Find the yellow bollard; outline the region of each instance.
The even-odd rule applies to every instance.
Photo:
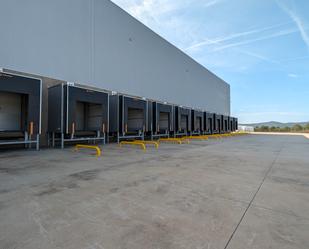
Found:
[[[193,140],[208,140],[208,136],[202,135],[198,135],[200,136],[188,136],[184,137],[184,139]]]
[[[143,141],[121,141],[119,145],[120,145],[121,148],[123,144],[124,145],[135,145],[139,146],[145,151],[146,151],[146,147],[144,143],[141,142]]]
[[[160,142],[168,142],[182,144],[183,140],[182,142],[182,139],[178,138],[161,138],[157,141]]]
[[[146,145],[147,144],[154,145],[157,150],[159,147],[159,143],[155,141],[143,140],[135,140],[134,142],[142,143]]]
[[[213,134],[208,136],[210,138],[220,139],[221,137],[221,136],[217,134]]]
[[[101,149],[97,146],[85,145],[81,144],[77,144],[75,147],[75,151],[77,151],[81,148],[92,149],[96,150],[96,155],[97,157],[101,156]]]

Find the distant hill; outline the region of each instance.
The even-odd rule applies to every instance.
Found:
[[[242,125],[257,127],[265,126],[272,127],[278,127],[282,128],[287,127],[292,127],[297,124],[302,125],[300,126],[304,126],[309,123],[309,122],[296,122],[284,123],[273,121],[269,121],[271,122],[254,123],[250,124],[239,124]]]

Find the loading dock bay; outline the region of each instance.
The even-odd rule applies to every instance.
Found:
[[[42,93],[42,82],[40,79],[32,77],[27,77],[17,74],[0,72],[0,148],[13,146],[14,145],[23,145],[30,148],[33,143],[38,151],[39,148],[39,140],[41,132]]]
[[[60,141],[61,148],[64,148],[64,143],[97,141],[105,143],[108,132],[109,116],[109,93],[101,91],[71,83],[72,84],[67,83],[65,84],[61,84],[48,88],[48,96],[49,108],[48,113],[48,143],[55,147],[56,143]]]
[[[172,104],[157,102],[159,101],[149,101],[148,108],[148,112],[149,114],[148,119],[148,123],[151,141],[155,138],[166,137],[168,138],[174,131],[174,107]]]
[[[148,130],[148,101],[144,99],[136,97],[125,95],[118,94],[116,95],[110,96],[110,133],[117,138],[117,144],[122,140],[129,139],[140,139],[144,140],[145,135]]]

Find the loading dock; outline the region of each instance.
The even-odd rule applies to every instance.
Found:
[[[230,130],[228,128],[229,120],[228,116],[222,115],[221,114],[222,118],[222,133],[226,133]]]
[[[6,73],[0,72],[0,146],[1,148],[6,146],[22,144],[30,148],[33,143],[38,151],[39,148],[39,142],[41,131],[41,121],[42,99],[42,81],[39,79],[11,73]]]
[[[172,104],[165,103],[154,101],[149,101],[148,104],[148,129],[150,133],[151,139],[161,137],[165,137],[169,138],[170,134],[174,131],[174,118],[173,120],[174,113],[174,109]]]
[[[214,114],[213,113],[214,119],[214,132],[212,133],[216,134],[220,134],[222,130],[222,115]]]
[[[51,141],[54,148],[56,144],[59,141],[62,149],[66,143],[79,142],[83,141],[88,142],[106,142],[106,135],[108,132],[109,117],[108,113],[109,109],[109,96],[108,92],[103,91],[73,83],[64,83],[48,88],[48,113],[49,117],[48,124],[48,145]]]
[[[232,120],[230,116],[228,116],[228,132],[231,132],[232,130],[232,121],[231,123]]]
[[[201,135],[203,134],[205,129],[204,122],[204,112],[199,110],[194,109],[192,110],[191,111],[191,130],[192,130],[191,134],[194,135]]]
[[[238,130],[238,119],[234,117],[231,117],[232,121],[231,126],[232,124],[232,128],[231,131],[233,131],[233,132],[237,130]]]
[[[233,131],[233,119],[235,118],[228,116],[228,131],[231,132]]]
[[[110,136],[116,137],[118,144],[121,140],[132,139],[140,139],[144,140],[145,134],[148,130],[147,124],[148,114],[148,102],[146,99],[124,95],[119,95],[118,94],[110,96]]]
[[[184,107],[180,106],[175,106],[174,109],[174,126],[175,124],[174,132],[174,136],[186,136],[190,134],[191,132],[191,109],[189,108]]]
[[[213,134],[214,130],[214,114],[208,112],[204,112],[204,134],[208,135]]]

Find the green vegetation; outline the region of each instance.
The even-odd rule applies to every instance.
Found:
[[[296,124],[291,127],[280,127],[270,126],[272,127],[267,126],[263,126],[259,127],[260,126],[255,127],[255,131],[258,132],[309,132],[309,123],[303,126],[298,124]]]
[[[251,123],[245,124],[243,124],[247,126],[258,127],[266,126],[271,127],[279,127],[281,128],[288,127],[292,128],[293,126],[298,124],[304,127],[308,125],[309,122],[293,122],[283,123],[275,121],[271,121],[269,122],[255,123]]]

